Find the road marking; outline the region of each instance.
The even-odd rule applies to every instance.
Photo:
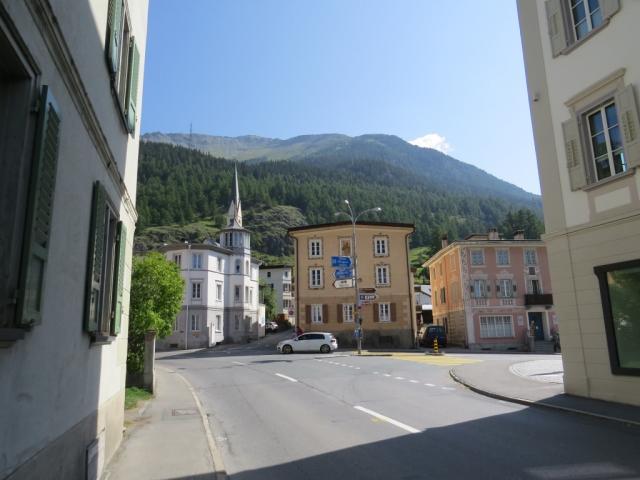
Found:
[[[435,387],[435,385],[430,383],[426,383],[423,385],[430,387]]]
[[[455,390],[455,388],[451,387],[441,387],[441,389],[446,390]]]
[[[362,368],[359,367],[353,367],[358,370]]]
[[[419,383],[419,381],[415,380],[410,380],[411,383]]]
[[[389,374],[385,374],[387,373],[383,374],[383,376],[387,377],[391,377],[391,375]]]
[[[399,376],[394,378],[397,380],[403,380],[406,378],[402,377]]]
[[[279,373],[275,373],[275,375],[287,380],[291,381],[292,382],[299,382],[295,379],[290,377]]]
[[[354,408],[370,415],[374,417],[389,423],[398,427],[410,433],[418,433],[421,431],[405,424],[390,418],[376,412],[360,406],[354,406]]]
[[[245,363],[235,361],[231,362],[238,365],[245,365]]]

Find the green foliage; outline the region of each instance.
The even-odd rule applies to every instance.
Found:
[[[428,269],[422,267],[423,263],[425,262],[433,255],[434,251],[431,247],[417,247],[410,250],[410,261],[411,267],[415,268],[414,281],[417,284],[429,284]]]
[[[141,388],[135,387],[127,387],[125,390],[125,410],[136,408],[139,402],[150,399],[153,395],[149,392]]]
[[[505,238],[509,239],[513,238],[513,233],[517,230],[524,230],[525,238],[530,239],[539,239],[544,230],[544,226],[541,220],[528,209],[520,209],[516,211],[510,211],[506,214],[504,219],[498,228],[500,234]]]
[[[274,290],[270,286],[261,280],[259,286],[261,300],[265,307],[265,313],[267,321],[272,320],[276,318],[276,299]]]
[[[168,261],[160,253],[151,253],[143,257],[134,257],[131,286],[130,317],[129,328],[127,366],[129,372],[139,372],[143,370],[144,336],[146,332],[152,330],[156,332],[159,338],[163,338],[170,334],[176,317],[181,308],[185,282],[180,275],[177,265]]]

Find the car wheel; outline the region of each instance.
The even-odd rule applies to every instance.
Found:
[[[322,353],[330,353],[331,350],[329,345],[325,344],[321,346],[320,351]]]
[[[293,350],[291,346],[289,345],[284,345],[282,348],[282,352],[285,354],[289,354],[293,352]]]

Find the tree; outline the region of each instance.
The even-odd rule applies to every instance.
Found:
[[[177,315],[181,308],[185,282],[181,276],[177,265],[168,261],[160,253],[151,253],[143,257],[134,257],[131,288],[130,316],[128,342],[127,369],[131,373],[143,371],[144,343],[144,334],[151,330],[156,332],[159,338],[164,338],[172,332],[173,325]]]
[[[276,303],[275,292],[270,286],[265,283],[261,281],[259,287],[262,299],[262,302],[265,306],[265,315],[267,320],[271,320],[275,319],[276,315]]]

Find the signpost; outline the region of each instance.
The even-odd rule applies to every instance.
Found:
[[[331,259],[333,268],[348,268],[352,267],[352,262],[351,257],[345,256],[332,256]]]
[[[353,269],[349,268],[339,268],[341,269],[336,269],[334,275],[336,280],[342,280],[349,279],[353,278]]]
[[[334,281],[333,286],[336,288],[351,288],[354,286],[354,282],[353,278],[349,278],[347,279],[338,279]]]

